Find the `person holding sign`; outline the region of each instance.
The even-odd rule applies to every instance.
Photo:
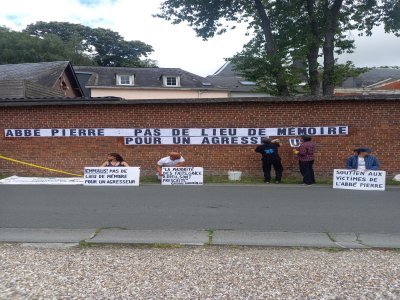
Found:
[[[162,158],[157,162],[157,167],[156,165],[158,179],[161,180],[163,175],[162,171],[162,167],[180,167],[184,165],[185,160],[179,152],[171,152],[170,151],[169,156]]]
[[[378,170],[380,166],[378,159],[374,156],[373,156],[369,154],[373,151],[371,149],[367,148],[357,148],[359,149],[355,149],[356,153],[356,155],[354,155],[348,158],[346,164],[346,168],[361,171],[363,172],[367,170]]]
[[[279,184],[281,181],[283,169],[280,156],[279,157],[278,149],[281,145],[280,140],[278,139],[272,140],[269,138],[262,138],[261,142],[264,143],[257,147],[254,151],[262,155],[261,161],[262,159],[262,165],[264,176],[264,183],[270,183],[271,179],[271,166],[273,166],[275,171],[275,183]]]
[[[311,185],[315,183],[315,179],[313,167],[314,161],[314,155],[316,147],[315,143],[310,140],[312,140],[311,136],[305,135],[301,137],[301,143],[298,150],[295,149],[294,152],[298,157],[299,163],[299,168],[301,173],[303,177],[303,184],[307,185]]]
[[[103,167],[129,167],[128,163],[126,163],[122,157],[122,156],[117,153],[108,153],[108,155],[107,160],[100,166]]]

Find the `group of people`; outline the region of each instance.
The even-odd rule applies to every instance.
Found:
[[[180,167],[184,165],[185,161],[185,159],[183,158],[181,153],[177,152],[170,152],[168,156],[162,158],[158,161],[156,166],[157,176],[159,180],[161,180],[163,175],[162,171],[162,167]],[[100,166],[103,167],[129,167],[129,165],[123,158],[120,154],[116,153],[108,153],[107,158],[107,160]]]
[[[271,168],[274,167],[275,173],[275,183],[279,184],[282,178],[283,168],[279,154],[278,149],[281,145],[280,139],[262,138],[262,145],[258,146],[254,151],[262,155],[262,167],[264,175],[264,182],[269,184],[271,181]],[[298,159],[300,172],[303,177],[302,184],[307,185],[311,185],[315,184],[315,177],[313,168],[316,148],[316,144],[312,141],[312,137],[307,135],[301,136],[301,142],[299,147],[293,151]],[[378,159],[375,156],[371,155],[372,149],[362,147],[353,150],[353,155],[348,158],[346,162],[346,169],[359,170],[359,171],[374,170],[378,170],[380,166]]]
[[[271,181],[271,168],[273,165],[275,172],[275,183],[279,184],[282,178],[283,168],[278,150],[278,148],[282,145],[279,139],[262,138],[262,145],[258,146],[254,151],[262,155],[262,167],[264,175],[264,182],[269,184]],[[303,184],[307,185],[311,185],[315,183],[315,179],[313,167],[314,161],[314,155],[316,147],[315,143],[312,140],[311,136],[302,136],[299,149],[294,151],[298,158],[300,171],[303,177]]]
[[[275,174],[275,184],[281,183],[283,171],[283,167],[281,162],[281,158],[279,154],[279,148],[282,144],[279,139],[271,139],[266,137],[261,140],[263,143],[253,150],[262,155],[262,168],[264,175],[264,183],[271,183],[271,169],[274,168]],[[303,179],[302,184],[307,185],[311,185],[315,184],[315,178],[313,166],[315,157],[316,145],[312,140],[311,136],[305,135],[301,137],[301,142],[299,147],[293,151],[297,157],[299,164],[299,169]],[[348,158],[346,162],[346,168],[360,171],[371,170],[378,170],[380,166],[378,159],[371,155],[372,149],[362,147],[353,150],[353,155]],[[179,167],[184,165],[185,161],[180,152],[170,152],[168,156],[162,158],[157,162],[156,169],[158,179],[161,180],[163,175],[162,171],[162,167],[170,167],[174,166]],[[117,153],[109,153],[106,161],[100,167],[129,167],[128,163]]]

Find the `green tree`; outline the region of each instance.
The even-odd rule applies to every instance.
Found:
[[[265,42],[262,46],[264,47],[264,57],[267,61],[270,77],[274,79],[276,93],[280,95],[289,95],[289,91],[287,74],[284,66],[286,55],[277,45],[275,40],[276,34],[271,22],[269,6],[264,5],[266,1],[258,0],[216,0],[212,1],[192,0],[166,0],[161,5],[161,12],[155,16],[171,21],[174,25],[186,21],[194,29],[198,36],[206,40],[212,37],[216,34],[222,34],[229,28],[234,27],[234,22],[249,22],[252,27],[257,29],[257,32],[261,35]]]
[[[335,64],[334,77],[334,82],[335,86],[338,85],[348,78],[351,77],[356,77],[363,73],[364,73],[372,69],[373,68],[364,67],[360,68],[355,66],[351,61],[347,61],[346,63],[342,64],[337,63]]]
[[[354,41],[347,38],[346,33],[351,29],[367,30],[371,28],[372,20],[376,21],[376,14],[371,13],[371,7],[364,7],[360,10],[360,4],[342,7],[341,0],[330,2],[326,0],[322,1],[310,0],[295,0],[293,1],[281,1],[271,9],[271,18],[277,31],[276,40],[281,50],[287,54],[287,67],[291,74],[290,86],[293,91],[300,91],[294,87],[301,81],[308,81],[308,92],[313,95],[320,95],[321,75],[322,77],[323,95],[333,94],[336,80],[335,71],[335,53],[340,54],[344,52],[354,52]],[[246,62],[256,58],[255,65],[260,65],[262,58],[258,56],[252,58],[248,48],[254,47],[251,41],[240,54],[233,57],[233,62],[238,65],[238,71],[248,76],[253,67],[246,71]],[[364,24],[352,22],[352,19],[361,16],[366,19],[369,15],[369,22]],[[323,55],[324,62],[322,68],[317,60]],[[352,65],[347,66],[348,71]],[[260,74],[263,70],[259,68]],[[264,69],[264,73],[269,72]],[[245,61],[242,56],[246,57]]]
[[[247,79],[257,83],[257,90],[261,92],[266,92],[273,95],[279,95],[276,86],[274,75],[271,71],[273,67],[263,45],[265,43],[262,36],[257,36],[244,46],[243,50],[229,59],[234,65],[235,71]],[[306,81],[305,67],[305,63],[298,60],[296,65],[292,63],[291,57],[287,54],[282,60],[284,71],[284,75],[287,83],[288,89],[290,93],[298,93],[298,84],[302,81]]]
[[[4,27],[0,27],[0,64],[5,64],[28,63],[48,61],[66,60],[70,61],[74,64],[93,64],[91,59],[88,56],[81,53],[77,53],[74,46],[68,43],[64,43],[61,39],[54,35],[49,35],[43,38],[34,37],[22,32],[16,32]]]
[[[116,66],[137,67],[156,66],[156,62],[146,58],[153,51],[153,47],[140,41],[125,41],[121,35],[108,29],[100,28],[92,28],[79,24],[74,24],[66,22],[36,22],[38,23],[28,25],[24,32],[37,37],[45,37],[49,35],[57,35],[63,42],[73,44],[77,53],[84,53],[90,56],[94,62],[100,66]]]
[[[397,0],[324,0],[321,4],[321,13],[323,17],[324,38],[323,51],[324,62],[323,73],[323,95],[330,95],[334,93],[335,81],[339,77],[335,75],[335,70],[341,69],[335,67],[336,60],[334,56],[335,49],[339,53],[338,48],[346,48],[346,43],[342,44],[340,38],[349,30],[358,30],[360,35],[366,34],[369,37],[372,33],[372,29],[379,25],[383,25],[387,33],[391,32],[399,36],[400,34],[400,2]],[[350,70],[353,66],[348,62],[345,69]],[[318,8],[318,1],[312,0],[315,4]],[[355,68],[354,73],[359,71]]]
[[[373,27],[383,23],[387,32],[393,32],[399,35],[400,21],[400,5],[398,0],[286,0],[279,1],[257,0],[237,0],[233,1],[217,0],[210,1],[192,0],[167,0],[161,4],[161,13],[157,15],[176,24],[185,21],[194,28],[197,34],[205,39],[224,32],[230,27],[225,21],[236,22],[247,21],[254,34],[253,40],[245,46],[242,52],[234,56],[233,60],[237,66],[237,70],[251,79],[256,79],[259,83],[264,82],[265,87],[274,90],[280,95],[286,95],[288,90],[293,90],[293,86],[306,75],[310,92],[315,95],[320,94],[319,57],[323,56],[323,73],[322,86],[324,95],[330,95],[334,93],[335,79],[335,53],[350,52],[354,50],[354,41],[347,39],[346,34],[349,30],[357,30],[370,36]],[[268,84],[266,80],[274,81]]]

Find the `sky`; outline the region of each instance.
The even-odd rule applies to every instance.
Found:
[[[48,22],[53,21],[76,23],[81,24],[95,28],[100,27],[110,29],[117,32],[127,40],[139,40],[152,46],[154,51],[149,58],[157,60],[159,67],[180,68],[201,76],[211,75],[215,72],[225,63],[224,59],[232,56],[241,50],[244,44],[249,41],[250,37],[245,35],[246,31],[244,23],[236,29],[204,41],[186,24],[174,25],[167,21],[151,16],[159,11],[161,0],[34,0],[3,0],[3,6],[0,12],[0,25],[5,26],[13,30],[20,31],[30,24],[40,21]],[[356,44],[357,48],[353,54],[347,54],[339,59],[340,63],[350,59],[359,67],[370,66],[400,66],[400,38],[384,33],[382,29],[375,29],[372,37],[358,37],[356,32],[350,32],[348,36],[356,38]]]

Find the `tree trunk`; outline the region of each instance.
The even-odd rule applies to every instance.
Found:
[[[285,77],[284,70],[282,65],[281,60],[278,54],[277,47],[273,37],[270,20],[261,1],[262,0],[254,0],[255,6],[259,16],[261,20],[262,28],[265,40],[265,48],[267,53],[272,57],[272,61],[273,71],[272,73],[276,80],[278,94],[282,96],[289,96],[289,91],[287,81]]]
[[[335,86],[334,81],[334,72],[335,60],[334,56],[335,38],[335,31],[337,27],[338,19],[338,15],[341,8],[343,0],[335,0],[331,8],[329,8],[329,1],[325,0],[324,15],[325,13],[325,38],[323,47],[324,61],[323,86],[323,95],[333,95]]]
[[[309,84],[310,91],[311,95],[320,95],[320,84],[318,68],[318,61],[319,49],[320,45],[319,38],[318,25],[315,14],[315,9],[314,5],[316,0],[307,0],[307,10],[309,18],[309,26],[311,34],[311,38],[310,43],[308,46],[307,60],[308,62]]]

